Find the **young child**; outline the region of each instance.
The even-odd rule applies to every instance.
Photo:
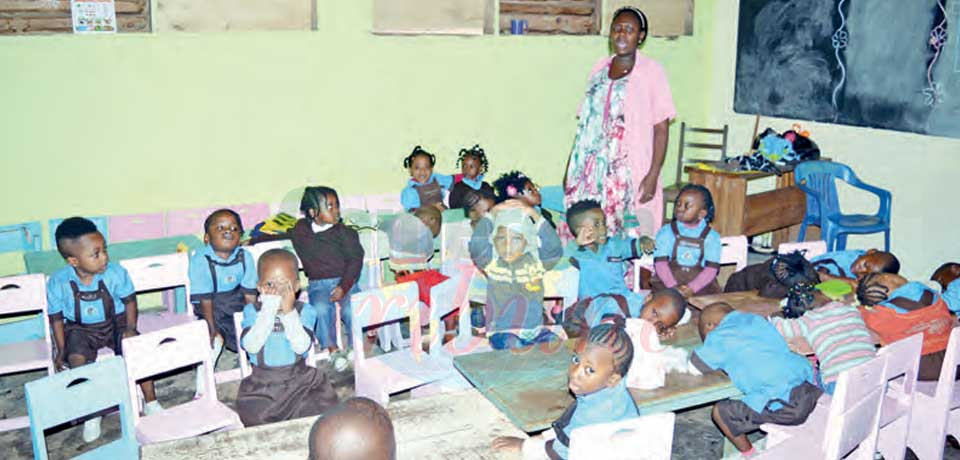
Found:
[[[448,199],[448,204],[451,209],[465,208],[465,202],[466,194],[471,191],[493,193],[493,188],[487,183],[482,180],[488,169],[488,161],[484,151],[478,144],[470,149],[461,149],[458,157],[457,164],[461,169],[461,176],[458,181],[455,176],[455,182],[451,189]]]
[[[813,382],[813,369],[805,358],[790,351],[785,340],[771,323],[759,315],[734,311],[728,304],[718,303],[706,307],[700,315],[699,330],[704,343],[693,352],[690,359],[693,366],[704,373],[722,369],[745,396],[742,400],[730,399],[718,402],[713,409],[712,417],[726,438],[732,442],[744,459],[756,453],[746,434],[757,430],[763,423],[775,423],[783,425],[795,425],[803,423],[814,408],[822,391]]]
[[[824,306],[808,311],[797,319],[787,319],[779,317],[771,317],[770,321],[786,339],[801,337],[810,345],[819,361],[819,377],[822,389],[827,393],[833,395],[840,372],[854,367],[872,359],[876,353],[873,341],[857,307],[837,302],[832,302]]]
[[[241,381],[236,398],[237,413],[246,427],[320,414],[337,404],[338,398],[326,374],[318,368],[307,366],[305,359],[313,342],[312,328],[316,321],[317,313],[313,306],[296,301],[299,284],[297,258],[285,249],[271,249],[264,253],[258,263],[260,301],[244,306],[241,344],[246,351],[253,368],[252,374]]]
[[[958,310],[957,294],[954,289],[949,289],[942,295],[918,282],[910,282],[898,275],[885,273],[867,274],[860,282],[857,291],[857,297],[861,304],[860,312],[868,328],[877,333],[883,346],[922,331],[923,339],[918,379],[926,381],[938,380],[951,330],[956,324],[956,318],[949,312]]]
[[[354,397],[347,400],[315,421],[310,431],[308,460],[394,460],[396,456],[396,441],[393,424],[386,410],[370,398]]]
[[[721,291],[716,279],[718,273],[722,247],[720,235],[709,226],[714,216],[714,205],[710,191],[701,185],[689,184],[681,189],[674,206],[674,219],[670,224],[663,227],[656,235],[655,266],[655,275],[651,280],[652,289],[676,288],[686,297],[720,293]]]
[[[47,284],[48,315],[57,351],[54,361],[55,368],[62,371],[65,361],[72,369],[95,361],[99,348],[110,347],[118,357],[122,355],[121,339],[137,335],[138,308],[135,289],[127,271],[120,264],[110,263],[104,238],[92,221],[81,217],[71,217],[60,223],[55,230],[55,238],[58,250],[68,265],[50,275]],[[146,402],[144,411],[148,416],[163,409],[157,401],[152,381],[144,381],[141,386]],[[83,438],[86,443],[99,439],[101,417],[84,422]]]
[[[233,316],[234,312],[242,312],[245,305],[252,303],[256,300],[256,289],[257,281],[255,265],[252,255],[239,244],[244,231],[240,217],[235,211],[228,209],[219,209],[210,214],[204,222],[204,241],[206,246],[194,252],[190,257],[189,274],[191,285],[191,301],[200,308],[195,308],[198,319],[203,319],[207,322],[214,351],[214,356],[220,356],[220,347],[224,346],[236,354],[237,347]]]
[[[552,213],[542,208],[542,198],[536,184],[527,176],[523,173],[518,171],[512,171],[502,175],[494,182],[493,187],[495,189],[498,203],[511,199],[517,199],[522,201],[536,210],[552,227],[556,228],[553,218]]]
[[[584,426],[628,420],[639,416],[639,411],[625,384],[624,378],[629,370],[634,352],[634,347],[625,329],[623,320],[619,317],[612,323],[605,323],[590,329],[588,337],[578,340],[568,371],[569,389],[577,399],[543,436],[525,440],[514,437],[499,437],[493,440],[493,447],[499,450],[524,451],[524,458],[540,458],[544,457],[566,459],[569,447],[569,438],[573,430]]]
[[[470,221],[471,228],[475,228],[480,219],[487,215],[491,209],[496,205],[496,198],[492,190],[488,191],[482,189],[478,191],[467,191],[464,198],[464,214]]]
[[[511,348],[517,331],[521,334],[520,342],[553,340],[552,334],[543,335],[539,328],[543,324],[544,298],[543,274],[558,263],[562,255],[562,246],[552,225],[544,225],[544,219],[534,208],[519,200],[509,200],[494,207],[490,217],[484,217],[477,225],[468,246],[472,258],[477,267],[487,275],[487,297],[484,312],[488,336],[491,340],[491,345],[497,348]],[[497,338],[490,334],[507,333]]]
[[[960,263],[949,262],[943,264],[935,270],[930,279],[941,286],[942,292],[946,292],[957,279],[960,278]],[[955,289],[960,290],[960,283],[958,283]]]
[[[825,281],[833,279],[843,281],[855,289],[859,279],[869,273],[898,273],[900,269],[900,261],[891,253],[874,249],[864,250],[849,250],[831,251],[811,259],[811,263],[816,267],[820,280]],[[724,292],[733,292],[755,290],[763,290],[770,282],[776,282],[771,273],[770,266],[771,259],[759,264],[751,265],[731,275],[724,288]]]
[[[433,173],[436,160],[434,155],[424,150],[420,146],[416,146],[412,152],[404,159],[403,166],[408,170],[411,177],[407,185],[401,192],[401,203],[404,208],[409,211],[426,206],[433,206],[440,210],[446,209],[443,200],[443,191],[449,190],[452,185],[453,180],[451,176]]]
[[[644,252],[649,253],[653,251],[654,241],[648,237],[634,238],[625,238],[619,235],[608,235],[605,217],[599,202],[592,200],[583,200],[573,204],[567,211],[567,223],[576,240],[567,247],[565,253],[573,266],[579,269],[579,278],[578,297],[582,299],[603,294],[616,294],[628,297],[638,296],[628,288],[625,282],[626,271],[624,263],[631,259],[639,258]],[[630,301],[639,304],[643,299],[634,299]]]
[[[439,236],[442,225],[442,212],[438,208],[431,206],[423,206],[412,211],[412,214],[424,224],[431,232],[433,238],[437,238]]]
[[[593,297],[583,298],[574,305],[565,316],[563,326],[568,337],[579,337],[585,332],[605,321],[609,321],[616,317],[620,317],[625,320],[629,318],[642,318],[655,326],[661,339],[667,338],[675,334],[676,326],[686,311],[687,302],[679,292],[674,289],[664,289],[643,297],[639,296],[626,297],[619,294],[603,294]],[[634,299],[642,299],[642,304],[630,301]]]
[[[340,314],[348,339],[344,344],[345,349],[351,342],[351,312],[350,295],[360,291],[356,284],[362,270],[364,251],[360,243],[357,231],[343,224],[340,215],[339,199],[336,191],[328,187],[319,186],[305,188],[300,207],[305,217],[299,220],[291,231],[291,241],[309,280],[308,289],[309,301],[317,309],[317,323],[314,330],[321,346],[332,352],[337,347],[336,332],[336,303],[340,303]],[[333,356],[334,367],[339,371],[345,369],[349,361],[349,355]]]

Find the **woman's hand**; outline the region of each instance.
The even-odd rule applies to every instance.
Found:
[[[638,189],[641,203],[646,203],[653,199],[656,193],[656,188],[659,181],[659,174],[655,175],[648,173],[642,180]]]

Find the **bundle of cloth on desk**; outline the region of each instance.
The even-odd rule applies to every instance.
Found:
[[[816,160],[820,158],[820,151],[815,142],[810,139],[808,133],[795,126],[794,128],[779,134],[771,128],[768,128],[755,139],[752,148],[752,153],[729,158],[728,162],[734,165],[741,171],[756,171],[773,173],[780,175],[782,166],[791,166],[804,161]]]

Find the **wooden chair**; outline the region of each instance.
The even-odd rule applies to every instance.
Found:
[[[0,227],[0,253],[6,252],[27,251],[38,251],[42,250],[42,224],[38,221],[34,221]],[[52,246],[55,247],[55,240]]]
[[[919,333],[880,348],[879,354],[887,358],[885,377],[888,383],[885,397],[882,404],[877,449],[885,460],[904,460],[907,443],[907,438],[913,410],[923,335]]]
[[[954,328],[951,333],[939,380],[935,382],[918,382],[916,391],[907,444],[920,460],[931,460],[942,459],[945,437],[950,435],[960,439],[960,395],[955,380],[955,373],[960,360],[960,328]]]
[[[682,179],[685,151],[686,148],[702,150],[719,151],[719,160],[723,161],[727,158],[726,153],[727,149],[728,129],[728,125],[725,124],[722,129],[688,127],[684,121],[681,125],[676,175],[674,183],[663,188],[664,210],[663,222],[667,222],[667,205],[673,203],[679,195],[680,190],[687,184]],[[721,143],[690,142],[687,136],[688,130],[690,133],[707,134],[722,137]]]
[[[165,216],[165,236],[195,235],[205,233],[203,226],[204,222],[209,215],[218,208],[210,207],[173,210],[168,211]]]
[[[736,264],[736,271],[740,271],[747,266],[748,252],[748,245],[746,236],[738,235],[739,236],[722,237],[721,240],[722,245],[720,265],[731,264]]]
[[[133,410],[133,421],[136,428],[137,439],[144,444],[168,441],[201,435],[212,432],[243,428],[239,416],[232,410],[217,399],[208,327],[205,321],[198,320],[159,331],[123,339],[122,346],[126,364],[130,400],[139,402],[137,381],[191,366],[199,365],[197,371],[202,373],[204,390],[197,399],[169,408],[157,414],[141,417],[138,410]]]
[[[270,206],[266,202],[262,203],[257,203],[228,206],[224,206],[224,208],[235,210],[240,217],[245,230],[249,231],[251,229],[257,224],[271,217],[271,213]]]
[[[190,295],[189,260],[187,253],[176,253],[163,255],[122,260],[119,264],[126,269],[133,283],[136,292],[154,291],[169,288],[184,287],[186,310],[179,314],[171,303],[164,312],[140,314],[138,320],[138,329],[142,332],[150,332],[193,321],[195,319],[193,305],[189,300]]]
[[[93,222],[103,236],[106,243],[112,242],[111,236],[109,230],[108,217],[104,216],[83,216]],[[49,220],[48,223],[49,235],[51,248],[56,249],[56,240],[55,235],[56,229],[66,218],[55,218]]]
[[[671,459],[675,421],[675,414],[670,412],[648,415],[624,421],[584,426],[573,430],[570,437],[569,460],[632,460],[636,459],[653,460],[667,460]]]
[[[140,240],[163,238],[165,229],[163,213],[151,213],[147,214],[139,214],[115,216],[108,217],[108,224],[110,231],[111,242],[115,243]]]
[[[40,339],[12,343],[0,344],[0,375],[3,375],[38,369],[46,369],[49,376],[55,373],[51,352],[52,348],[47,318],[47,304],[44,274],[33,274],[0,278],[0,316],[30,312],[40,314],[40,323],[42,327],[42,335]],[[0,419],[0,432],[23,428],[29,425],[28,416]]]

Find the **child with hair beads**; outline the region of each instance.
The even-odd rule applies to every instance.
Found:
[[[633,359],[634,346],[625,329],[624,320],[618,316],[610,323],[605,323],[590,329],[586,338],[578,340],[568,371],[569,389],[576,399],[544,435],[526,440],[514,437],[499,437],[493,440],[493,447],[499,450],[522,451],[525,459],[534,458],[566,459],[568,453],[570,436],[573,430],[585,426],[626,420],[639,417],[639,411],[624,381]]]
[[[312,328],[316,320],[317,313],[313,306],[296,301],[299,286],[297,258],[289,251],[282,249],[271,249],[262,254],[258,263],[260,301],[246,305],[243,312],[241,344],[246,351],[253,368],[252,374],[241,381],[236,398],[237,413],[246,427],[320,414],[337,404],[338,398],[326,374],[317,368],[308,366],[304,360],[313,344]]]
[[[407,185],[401,192],[401,203],[404,209],[411,211],[417,208],[428,206],[433,206],[440,210],[446,209],[443,200],[443,190],[449,190],[454,179],[449,175],[436,174],[432,171],[436,162],[436,156],[424,150],[418,144],[408,156],[404,158],[403,165],[409,172],[410,178]]]
[[[478,144],[469,149],[461,149],[458,157],[457,164],[461,169],[461,174],[454,177],[454,183],[451,189],[448,199],[449,208],[454,209],[464,208],[466,195],[469,191],[482,192],[488,192],[493,195],[493,188],[487,183],[482,180],[488,169],[488,161],[484,151]]]
[[[308,460],[394,460],[396,456],[396,441],[393,424],[386,410],[371,399],[360,397],[354,397],[347,400],[315,421],[311,428],[309,436],[309,451]]]
[[[544,295],[543,274],[558,263],[562,255],[562,248],[556,232],[533,207],[520,200],[508,200],[492,208],[491,216],[485,217],[478,223],[468,245],[471,256],[475,264],[487,276],[487,297],[484,312],[488,336],[493,348],[513,348],[513,346],[553,340],[558,337],[542,329]]]
[[[122,355],[121,342],[123,338],[139,335],[137,330],[138,312],[136,292],[128,273],[120,264],[110,263],[104,238],[93,222],[81,217],[71,217],[60,223],[55,230],[55,239],[58,250],[68,265],[50,275],[47,282],[48,315],[57,352],[53,362],[56,370],[63,370],[65,360],[72,369],[96,360],[99,348],[110,347],[118,357]],[[153,383],[150,379],[140,384],[146,403],[144,411],[148,416],[163,410],[157,401]],[[89,443],[99,438],[101,416],[85,421],[82,436],[84,441]]]
[[[689,184],[682,188],[674,204],[674,220],[668,225],[663,227],[656,235],[656,249],[654,253],[655,267],[655,275],[651,280],[652,289],[676,288],[687,298],[696,295],[706,295],[720,293],[721,291],[716,279],[718,273],[722,247],[720,235],[709,226],[714,216],[714,205],[710,191],[701,185]]]
[[[591,328],[596,326],[615,317],[620,317],[625,319],[636,318],[643,319],[654,325],[661,339],[668,338],[675,333],[677,324],[684,315],[687,304],[686,300],[676,289],[664,289],[643,297],[628,297],[618,294],[602,294],[592,297],[583,298],[570,308],[564,319],[563,326],[568,337],[578,337]],[[642,305],[628,300],[636,298],[642,299]]]
[[[475,228],[480,219],[487,215],[491,209],[496,205],[496,198],[492,190],[488,191],[473,191],[473,190],[466,192],[464,199],[464,214],[470,221],[471,227]]]
[[[518,171],[512,171],[502,175],[494,182],[493,187],[495,189],[498,203],[511,199],[517,199],[534,208],[552,227],[557,228],[551,212],[541,208],[542,198],[540,194],[538,186],[527,176],[523,173]]]
[[[740,400],[729,399],[718,402],[713,408],[712,417],[726,438],[732,442],[743,458],[751,458],[756,452],[747,435],[766,423],[785,425],[801,425],[815,407],[822,390],[813,384],[813,369],[805,358],[790,351],[787,343],[773,325],[759,315],[735,311],[727,304],[717,303],[705,307],[699,318],[699,332],[704,344],[693,351],[690,358],[691,363],[699,372],[707,373],[722,369],[745,396]]]
[[[337,347],[336,328],[336,303],[340,303],[340,316],[347,334],[346,344],[351,343],[351,314],[350,295],[359,291],[357,284],[362,268],[364,252],[357,231],[345,225],[341,222],[339,199],[336,191],[328,186],[306,187],[299,207],[305,218],[298,220],[290,233],[293,246],[309,280],[308,289],[309,301],[317,311],[317,321],[314,330],[321,347],[333,352]],[[339,371],[345,370],[350,358],[348,352],[347,356],[333,356],[334,367]]]

